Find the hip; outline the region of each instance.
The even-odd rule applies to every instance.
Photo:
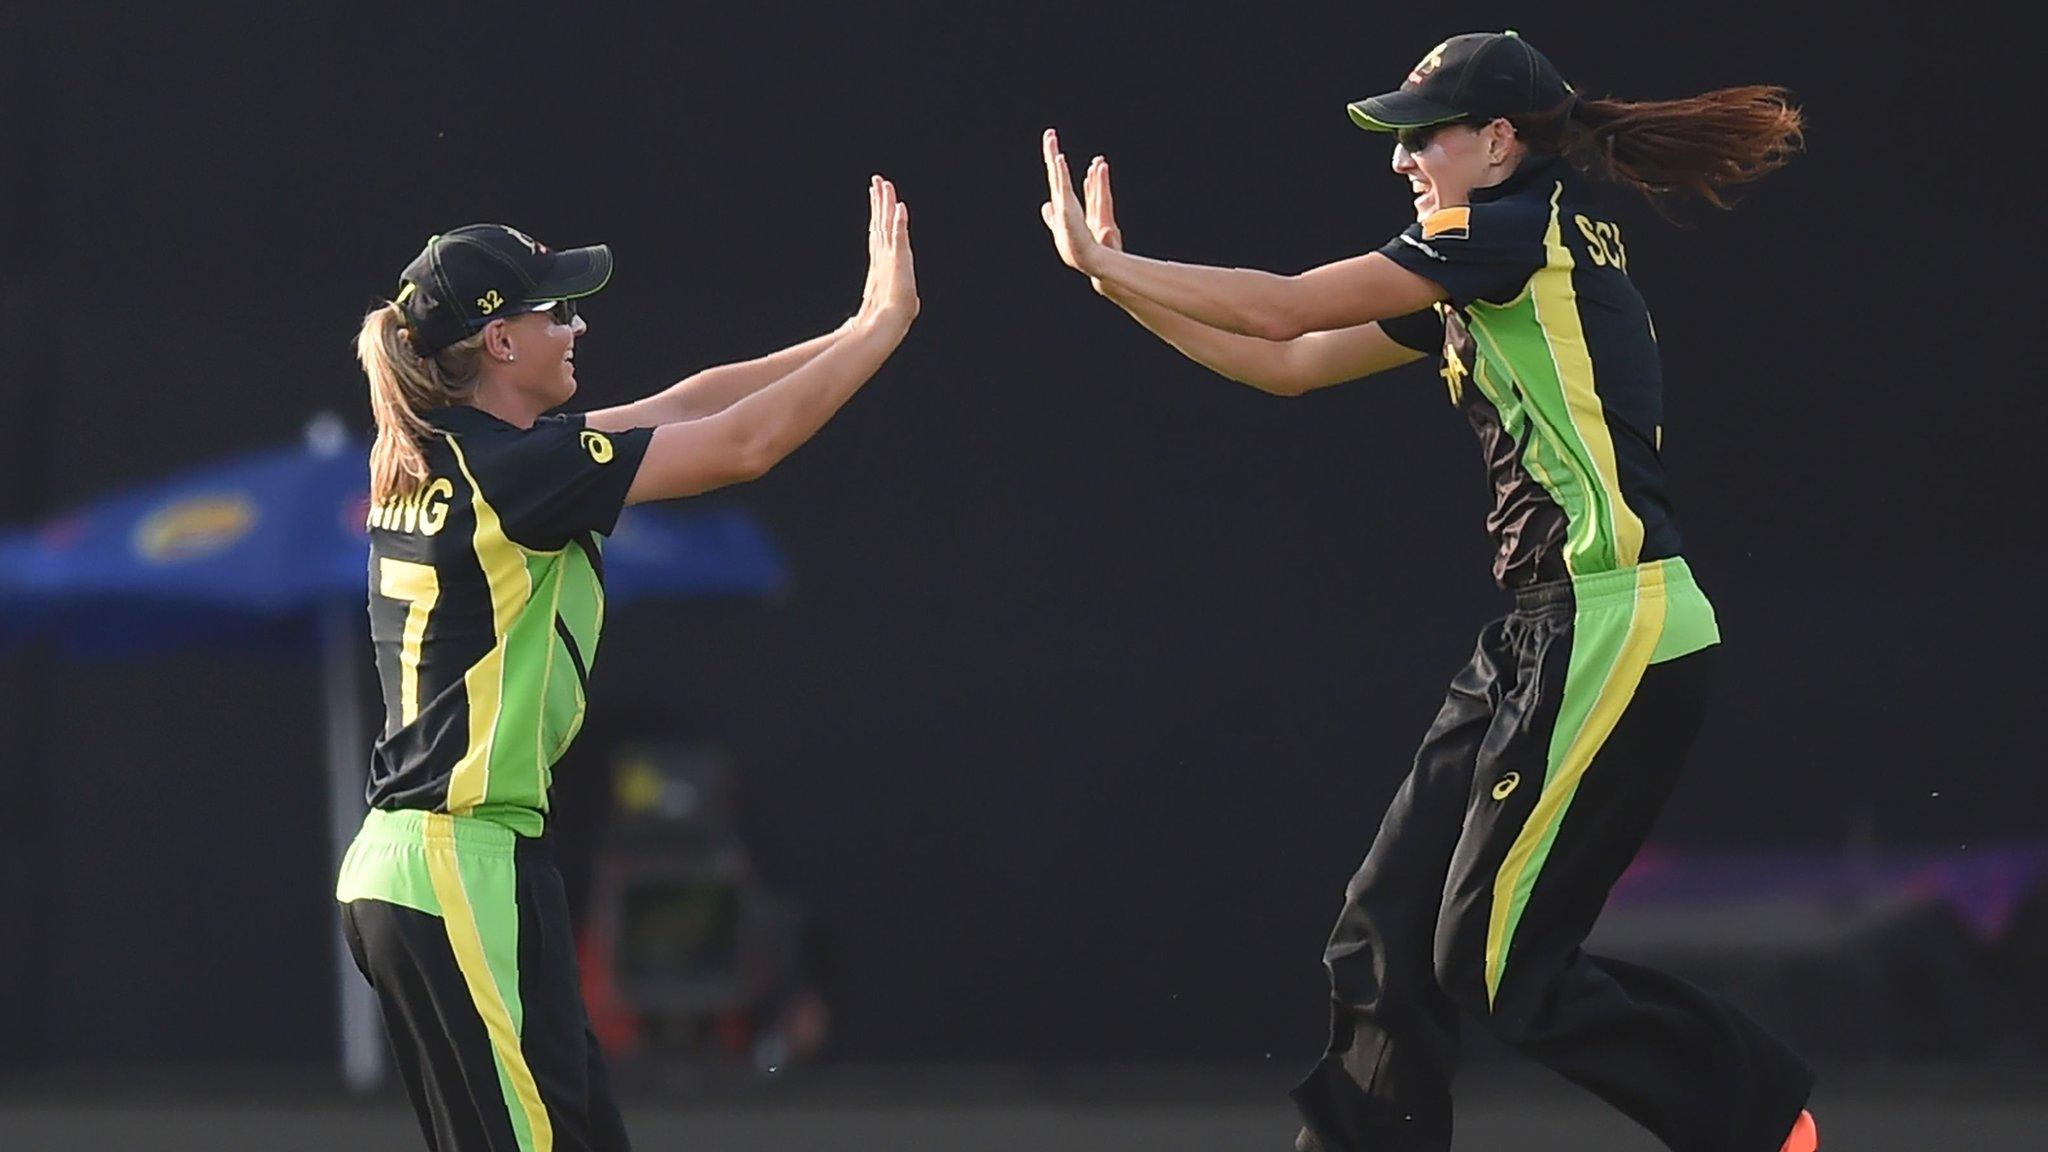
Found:
[[[514,900],[522,882],[539,873],[553,879],[556,875],[547,839],[524,836],[493,820],[414,809],[371,809],[345,854],[336,879],[335,899],[345,903],[366,899],[380,900],[438,916],[446,915],[452,905],[470,908],[480,898]]]

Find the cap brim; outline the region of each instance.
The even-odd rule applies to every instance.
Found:
[[[1395,91],[1348,104],[1347,113],[1357,126],[1368,131],[1391,132],[1434,125],[1462,118],[1466,114],[1407,91]]]
[[[613,272],[613,258],[608,246],[597,245],[549,253],[552,262],[547,273],[528,294],[533,301],[551,301],[584,297],[595,293],[605,286]]]

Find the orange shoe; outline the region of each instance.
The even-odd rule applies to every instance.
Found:
[[[1818,1152],[1818,1135],[1816,1123],[1810,1111],[1802,1110],[1790,1134],[1782,1145],[1781,1152]]]

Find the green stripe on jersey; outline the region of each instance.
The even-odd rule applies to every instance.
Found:
[[[445,807],[452,814],[465,815],[483,807],[491,798],[491,774],[501,755],[497,744],[507,685],[510,633],[532,595],[518,548],[506,536],[496,511],[485,498],[455,435],[444,435],[470,487],[475,521],[472,546],[490,589],[496,645],[464,675],[468,706],[469,740],[465,754],[451,773]]]
[[[490,588],[497,641],[491,653],[465,676],[470,706],[470,746],[451,778],[447,811],[495,821],[529,836],[542,834],[553,765],[581,729],[587,706],[581,671],[592,663],[602,627],[605,600],[594,567],[581,545],[573,542],[551,553],[529,550],[506,537],[499,518],[475,480],[454,437],[448,437],[458,463],[470,481],[476,521],[473,546]],[[565,650],[563,631],[577,644],[574,655]]]
[[[1623,496],[1613,443],[1596,388],[1592,362],[1572,283],[1575,260],[1561,238],[1558,203],[1561,187],[1553,194],[1545,241],[1549,261],[1533,275],[1526,290],[1504,306],[1476,300],[1468,309],[1471,330],[1481,354],[1502,378],[1513,381],[1528,413],[1529,438],[1522,442],[1525,464],[1565,513],[1569,524],[1565,552],[1566,568],[1575,575],[1625,568],[1639,561],[1645,528]]]

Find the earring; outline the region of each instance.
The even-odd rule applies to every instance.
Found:
[[[508,362],[516,361],[516,354],[508,353],[506,358]]]

